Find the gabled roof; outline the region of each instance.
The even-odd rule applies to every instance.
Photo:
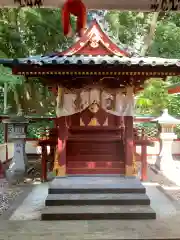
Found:
[[[72,46],[68,49],[64,51],[60,52],[55,52],[50,54],[33,56],[25,58],[13,59],[0,59],[0,64],[13,68],[15,66],[20,65],[25,66],[23,65],[31,66],[38,65],[44,67],[48,65],[63,65],[65,66],[70,64],[75,65],[102,65],[100,64],[109,65],[115,65],[124,67],[126,66],[130,68],[133,67],[148,67],[152,68],[151,71],[154,71],[153,67],[157,67],[160,66],[165,67],[162,71],[168,71],[169,67],[173,68],[173,72],[177,72],[177,70],[179,74],[180,60],[178,59],[170,59],[151,57],[135,57],[131,56],[128,52],[120,48],[114,43],[110,39],[103,31],[97,21],[93,20],[90,26],[84,33],[82,37]],[[141,69],[135,69],[138,71]],[[168,74],[171,75],[171,73]]]
[[[119,48],[116,44],[112,42],[106,34],[102,30],[96,20],[92,20],[90,28],[86,30],[81,38],[70,48],[62,52],[55,52],[51,54],[34,56],[16,59],[0,59],[0,64],[11,67],[13,74],[31,76],[53,76],[61,75],[72,78],[83,75],[88,77],[96,74],[99,76],[109,77],[124,76],[137,76],[138,80],[141,75],[144,80],[151,77],[163,77],[180,75],[180,59],[170,59],[151,57],[134,57],[124,50]],[[72,68],[70,70],[70,64]]]
[[[124,50],[120,48],[114,43],[112,41],[105,33],[101,28],[97,21],[93,20],[90,27],[86,30],[81,38],[72,46],[68,49],[62,52],[56,54],[60,56],[82,55],[86,55],[99,56],[97,55],[103,56],[108,55],[113,56],[111,55],[120,56],[126,56],[126,57],[130,56],[130,54]]]

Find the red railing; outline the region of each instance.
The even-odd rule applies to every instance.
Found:
[[[141,146],[141,153],[138,160],[136,160],[141,162],[141,180],[143,181],[147,180],[147,146],[152,146],[153,142],[153,141],[147,139],[144,133],[144,130],[141,131],[141,136],[138,136],[134,134],[134,143],[135,147],[137,146]],[[50,145],[55,144],[55,140],[54,143],[48,141],[48,134],[46,129],[45,128],[44,133],[41,139],[26,139],[27,141],[31,141],[38,140],[40,144],[39,144],[42,148],[42,156],[41,160],[42,172],[41,176],[43,182],[47,180],[47,157],[48,159],[47,146]]]

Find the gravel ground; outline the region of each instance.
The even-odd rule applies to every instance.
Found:
[[[7,179],[0,179],[0,215],[1,219],[3,214],[4,217],[4,211],[6,216],[10,214],[5,212],[10,212],[10,207],[12,212],[13,211],[15,207],[19,205],[23,201],[26,196],[32,189],[34,185],[33,184],[34,181],[38,182],[41,180],[39,179],[40,178],[36,179],[34,177],[34,172],[33,172],[28,175],[28,178],[25,179],[24,184],[23,182],[19,184],[15,185],[11,185],[5,180]],[[34,159],[29,158],[30,166],[35,167],[35,170],[36,168],[38,173],[41,171],[40,170],[40,163],[39,158],[37,159],[32,158]],[[8,169],[8,165],[4,167]],[[13,204],[16,205],[13,207],[12,206]],[[14,203],[16,202],[18,202],[15,204]],[[39,174],[38,175],[39,178]]]
[[[30,179],[23,183],[24,182],[17,184],[19,185],[11,185],[5,180],[7,179],[0,179],[0,220],[5,219],[7,220],[16,209],[17,208],[21,205],[24,200],[32,190],[35,185],[33,185],[33,181],[34,180]]]
[[[4,179],[0,179],[0,215],[10,207],[10,205],[23,191],[22,187],[18,186],[19,185],[15,186],[10,186],[6,180]]]
[[[155,173],[151,168],[149,164],[147,174],[148,178],[147,181],[155,183],[158,183],[160,185],[160,189],[158,190],[162,190],[171,200],[176,201],[179,205],[180,203],[180,187],[175,185],[175,184],[165,177],[159,173]]]

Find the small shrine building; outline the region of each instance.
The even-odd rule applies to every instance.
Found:
[[[134,135],[133,131],[134,101],[134,95],[139,91],[143,89],[143,85],[146,80],[152,77],[166,79],[167,76],[173,76],[180,75],[180,60],[176,59],[168,59],[149,57],[135,57],[127,51],[120,48],[110,40],[108,36],[104,33],[99,24],[94,20],[81,38],[68,49],[62,52],[55,52],[51,54],[43,56],[35,56],[22,59],[6,60],[1,60],[0,63],[12,68],[13,74],[25,76],[27,78],[40,77],[42,83],[49,86],[54,91],[57,96],[57,136],[54,137],[57,144],[57,149],[55,159],[55,169],[58,176],[64,176],[70,174],[121,174],[126,176],[130,176],[134,175]]]

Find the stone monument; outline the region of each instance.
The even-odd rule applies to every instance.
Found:
[[[163,114],[159,117],[152,121],[156,121],[160,124],[161,128],[160,138],[162,142],[162,146],[161,149],[160,154],[157,159],[155,165],[157,169],[161,171],[161,173],[165,176],[170,180],[177,183],[178,180],[180,185],[179,172],[176,165],[172,155],[172,146],[173,140],[177,138],[176,134],[174,132],[174,127],[178,124],[180,124],[180,120],[177,119],[169,115],[168,110],[169,109],[164,109]]]
[[[14,154],[10,165],[8,170],[6,170],[6,177],[9,182],[13,184],[14,184],[23,179],[27,168],[28,160],[27,162],[27,157],[25,151],[26,128],[26,127],[28,123],[28,120],[22,116],[14,116],[16,117],[12,117],[9,119],[4,120],[3,123],[8,124],[8,142],[13,142],[14,144]]]

